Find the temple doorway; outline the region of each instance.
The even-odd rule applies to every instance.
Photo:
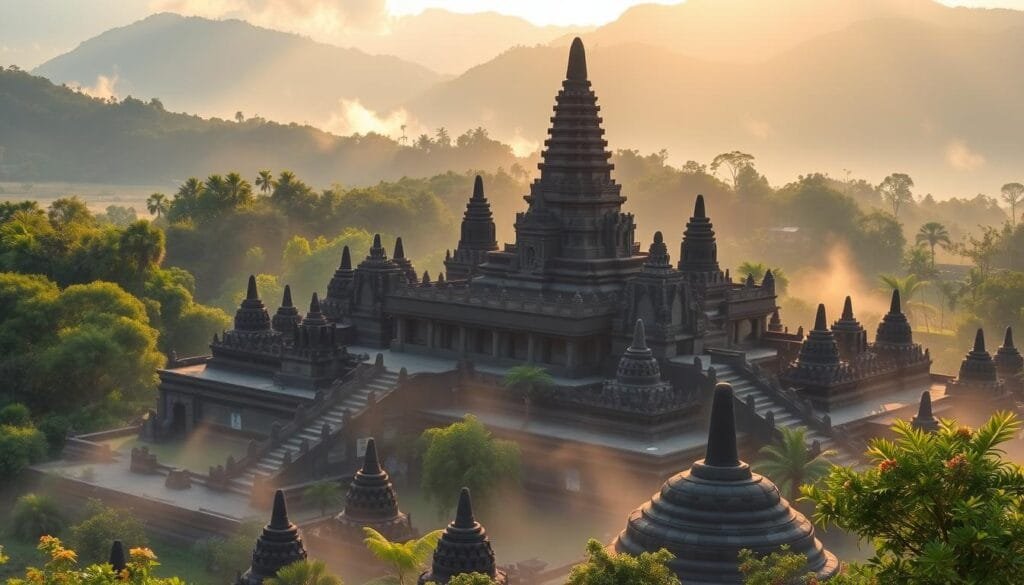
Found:
[[[185,435],[187,428],[187,413],[186,406],[182,403],[178,402],[173,405],[172,409],[171,428],[170,430],[173,435]]]

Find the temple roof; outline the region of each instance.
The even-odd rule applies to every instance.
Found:
[[[939,428],[939,424],[933,415],[932,409],[931,392],[926,390],[921,395],[918,412],[913,418],[911,424],[913,428],[922,430],[928,432],[936,432]]]
[[[1001,375],[1005,377],[1011,376],[1020,372],[1024,367],[1024,358],[1017,349],[1014,344],[1012,327],[1008,326],[1005,331],[1003,345],[999,347],[994,360]]]
[[[906,316],[902,311],[900,293],[898,289],[894,289],[892,293],[890,309],[878,326],[875,342],[877,348],[882,349],[892,347],[909,346],[913,344],[912,329]]]
[[[825,308],[824,304],[819,304],[817,309],[816,318],[814,326],[803,343],[795,365],[798,369],[802,366],[817,368],[838,366],[840,362],[839,349],[835,338],[827,323]]]
[[[961,364],[957,380],[964,382],[969,381],[987,383],[994,383],[997,379],[997,371],[995,363],[992,357],[986,349],[983,329],[979,328],[976,332],[975,340],[972,350],[968,352]]]
[[[239,308],[236,312],[234,320],[234,330],[241,332],[256,332],[269,331],[271,327],[271,319],[264,304],[260,299],[258,293],[255,275],[249,275],[246,298],[241,303]]]
[[[359,269],[376,268],[394,268],[395,264],[389,259],[385,250],[381,242],[381,238],[380,234],[375,234],[367,256],[359,265]]]
[[[839,570],[838,560],[815,538],[813,527],[805,517],[793,509],[770,480],[751,471],[749,465],[740,460],[737,453],[733,390],[729,384],[718,384],[712,404],[706,457],[693,464],[691,469],[675,475],[647,502],[630,514],[626,527],[612,544],[617,552],[635,555],[664,548],[676,555],[669,565],[685,584],[742,583],[737,553],[744,548],[763,554],[777,550],[783,545],[789,545],[792,552],[807,555],[807,570],[828,578]]]
[[[865,330],[859,321],[855,318],[852,306],[852,301],[850,296],[846,296],[842,313],[840,319],[834,322],[831,329],[834,333],[842,331],[845,332],[859,332]]]
[[[474,517],[469,489],[463,487],[460,493],[455,519],[446,527],[434,552],[431,569],[421,575],[419,581],[420,585],[432,580],[439,585],[444,585],[455,575],[475,572],[485,574],[503,581],[505,577],[496,570],[495,556],[483,526]]]
[[[392,261],[399,266],[405,271],[407,282],[414,283],[417,281],[417,276],[416,271],[410,259],[406,258],[404,250],[404,244],[401,236],[398,236],[395,241],[394,250]]]
[[[276,331],[283,333],[291,334],[297,324],[301,322],[302,318],[297,309],[293,304],[290,286],[286,284],[284,288],[282,302],[272,320],[272,328]]]
[[[661,231],[656,231],[644,265],[644,272],[649,273],[667,273],[672,272],[672,267],[669,254]]]
[[[251,585],[259,584],[265,579],[276,575],[277,571],[290,564],[305,559],[307,555],[296,525],[289,520],[285,498],[283,490],[276,490],[274,498],[271,519],[258,538],[252,554],[252,563],[250,568],[242,578],[242,582]]]
[[[388,474],[380,464],[374,439],[370,438],[367,442],[363,465],[353,478],[346,496],[346,502],[343,511],[336,517],[336,521],[349,528],[358,530],[357,534],[361,539],[361,526],[369,526],[393,540],[408,538],[411,532],[407,515],[400,512],[395,491]]]
[[[683,238],[678,269],[686,273],[696,273],[712,275],[711,281],[722,274],[717,260],[717,245],[713,226],[706,213],[704,195],[697,195],[692,216],[687,223]]]
[[[655,385],[661,383],[660,368],[657,360],[653,356],[653,352],[647,345],[643,319],[636,319],[632,342],[620,358],[616,375],[617,382],[622,385],[629,386]]]

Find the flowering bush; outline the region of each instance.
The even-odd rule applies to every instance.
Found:
[[[127,566],[117,573],[108,563],[90,565],[83,568],[79,565],[77,552],[65,547],[58,537],[44,536],[39,539],[38,549],[47,559],[42,568],[30,567],[26,569],[24,577],[9,579],[6,585],[185,585],[178,577],[166,578],[158,578],[153,575],[153,571],[159,564],[156,556],[149,548],[130,548]]]

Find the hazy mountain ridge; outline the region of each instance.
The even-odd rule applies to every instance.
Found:
[[[424,67],[392,56],[380,56],[319,43],[297,35],[257,27],[237,20],[219,21],[161,13],[124,27],[113,29],[80,44],[75,50],[44,63],[32,72],[58,83],[75,83],[89,88],[101,75],[106,77],[118,96],[158,97],[171,109],[211,116],[232,117],[237,110],[284,122],[294,121],[320,124],[341,111],[340,99],[357,100],[370,109],[387,109],[444,78]]]
[[[1014,138],[1024,126],[1024,112],[1016,105],[1024,101],[1024,80],[1017,74],[1024,65],[1024,27],[1001,27],[997,30],[945,27],[907,18],[886,18],[858,22],[842,30],[817,36],[760,63],[721,64],[646,44],[597,45],[588,49],[588,62],[612,148],[668,149],[675,160],[709,161],[715,154],[737,148],[753,153],[774,181],[785,181],[799,173],[824,170],[838,174],[844,167],[859,175],[880,178],[893,170],[906,169],[917,177],[921,190],[943,195],[993,191],[1017,174],[1024,145]],[[452,80],[442,82],[409,102],[408,109],[433,124],[458,128],[481,118],[496,136],[507,137],[517,133],[542,141],[554,96],[564,72],[564,48],[516,48]]]
[[[250,120],[241,123],[206,119],[164,110],[159,104],[130,99],[116,104],[90,97],[21,71],[0,70],[0,181],[58,181],[153,184],[167,184],[170,191],[188,177],[236,170],[251,178],[260,169],[291,170],[314,185],[325,186],[337,181],[349,186],[365,185],[406,176],[429,176],[451,170],[510,168],[517,160],[506,146],[491,140],[470,140],[466,146],[427,150],[402,146],[390,139],[376,135],[339,137],[311,127]]]
[[[881,19],[903,18],[939,26],[980,31],[996,31],[1024,24],[1024,12],[1004,9],[983,9],[947,6],[933,0],[688,0],[677,5],[642,4],[630,8],[617,19],[583,36],[591,46],[620,44],[626,42],[642,42],[708,60],[743,62],[757,62],[766,60],[821,35],[834,33],[860,23]]]

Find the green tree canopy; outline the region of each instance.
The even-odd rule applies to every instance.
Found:
[[[421,486],[428,498],[435,504],[442,515],[450,515],[462,486],[471,489],[475,502],[485,504],[498,493],[502,485],[518,484],[520,471],[520,455],[518,447],[515,443],[494,438],[476,417],[468,415],[461,421],[442,428],[427,429],[421,436],[420,440],[423,457]]]
[[[868,563],[877,569],[880,582],[893,585],[927,583],[1008,585],[1019,582],[1024,566],[1024,473],[1019,466],[1005,459],[1001,446],[1017,435],[1021,426],[1014,415],[1000,412],[975,432],[948,420],[942,421],[940,430],[933,434],[914,429],[904,420],[894,424],[895,440],[880,438],[872,440],[866,455],[873,466],[863,471],[844,467],[834,467],[821,485],[803,487],[803,494],[816,504],[815,520],[825,526],[833,525],[873,542],[877,554]]]
[[[675,558],[665,548],[653,553],[644,552],[637,556],[609,552],[599,541],[590,538],[586,547],[588,558],[586,562],[573,567],[565,585],[680,585],[680,580],[668,566],[668,562]]]

